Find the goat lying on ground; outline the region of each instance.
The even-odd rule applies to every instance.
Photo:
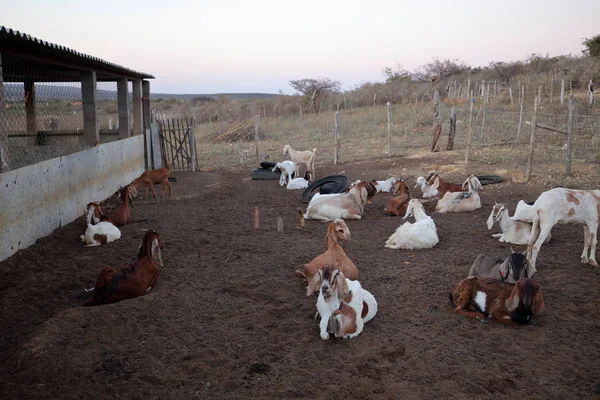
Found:
[[[387,215],[394,216],[404,216],[411,196],[409,192],[408,187],[404,181],[400,180],[395,183],[393,189],[392,187],[392,192],[400,194],[389,199],[387,205],[384,210]]]
[[[312,180],[314,180],[316,176],[315,171],[315,165],[314,167],[316,152],[316,147],[311,152],[310,150],[304,151],[298,151],[294,150],[291,146],[286,144],[283,148],[283,155],[289,154],[290,158],[295,164],[295,175],[300,177],[300,164],[306,164],[306,170],[310,171]]]
[[[306,170],[304,177],[299,177],[289,180],[286,187],[289,190],[299,189],[303,189],[307,188],[310,183],[310,172]]]
[[[455,312],[478,319],[482,322],[487,322],[491,318],[509,325],[517,324],[527,324],[533,316],[543,315],[545,308],[541,289],[535,281],[523,277],[514,285],[491,278],[467,277],[456,285],[450,296],[450,301],[455,307]]]
[[[584,224],[584,247],[581,257],[581,263],[598,266],[595,256],[597,241],[597,231],[600,220],[600,190],[578,190],[563,188],[555,188],[542,193],[532,206],[533,212],[533,222],[532,231],[528,245],[528,260],[534,271],[537,256],[542,245],[545,241],[554,225],[558,223],[579,223]]]
[[[447,192],[460,192],[466,189],[466,182],[461,185],[450,183],[443,180],[439,175],[439,173],[431,173],[427,180],[427,186],[431,187],[432,189],[427,188],[424,192],[424,199],[427,191],[427,197],[435,197],[433,189],[437,190],[437,195],[440,199],[444,197]]]
[[[134,180],[132,184],[135,189],[137,189],[142,186],[145,186],[145,197],[148,198],[148,187],[151,188],[155,198],[157,198],[157,194],[154,188],[154,184],[162,184],[163,190],[160,197],[164,197],[165,190],[168,189],[169,195],[170,197],[172,193],[172,188],[170,183],[168,180],[171,170],[171,163],[167,162],[165,167],[159,169],[153,170],[146,170],[141,176]]]
[[[423,177],[421,176],[417,178],[417,179],[415,187],[416,189],[419,185],[420,186],[422,193],[422,197],[425,198],[433,198],[438,196],[438,191],[436,187],[431,186],[427,184],[427,180]]]
[[[533,278],[534,273],[531,269],[526,257],[526,253],[513,252],[505,259],[500,259],[480,254],[478,256],[470,268],[468,276],[472,277],[476,276],[484,278],[492,278],[514,284],[522,277]]]
[[[106,218],[111,221],[115,226],[120,227],[125,225],[131,221],[131,216],[132,200],[135,195],[136,191],[132,184],[131,184],[119,189],[119,203],[112,209],[106,209],[102,210],[101,206],[97,203],[89,203],[87,206],[88,212],[87,219],[87,223],[91,224],[93,219],[94,225],[101,221],[101,217],[105,214]]]
[[[337,219],[361,219],[365,204],[369,195],[376,193],[374,188],[369,182],[360,182],[350,189],[348,193],[332,194],[320,195],[316,193],[309,202],[304,218],[307,219],[314,219],[327,221]]]
[[[163,266],[160,249],[162,246],[162,241],[159,234],[155,230],[150,230],[144,235],[139,248],[136,261],[128,265],[121,268],[119,272],[109,266],[103,268],[98,278],[94,288],[93,297],[84,304],[86,306],[94,306],[98,305],[118,302],[122,300],[133,298],[146,294],[149,291],[157,284],[158,276],[158,268]]]
[[[476,176],[472,175],[467,178],[467,180],[463,183],[463,187],[468,185],[468,192],[451,192],[449,191],[445,193],[436,206],[436,211],[441,213],[450,212],[466,212],[475,210],[481,208],[481,203],[478,191],[483,188]]]
[[[408,202],[408,206],[404,218],[414,215],[416,222],[414,223],[406,222],[398,227],[394,233],[386,240],[385,247],[395,249],[412,249],[433,248],[439,241],[435,224],[432,218],[426,215],[422,204],[417,199],[413,199]]]
[[[350,231],[345,222],[341,219],[336,219],[329,224],[326,236],[326,241],[328,249],[326,252],[314,258],[310,263],[304,264],[303,271],[297,270],[295,272],[296,276],[305,278],[307,282],[311,282],[314,276],[323,265],[328,264],[338,268],[348,278],[354,280],[358,279],[358,270],[354,263],[348,258],[343,248],[339,245],[338,240],[345,240],[349,241],[351,237]]]
[[[293,161],[285,160],[287,161],[278,162],[272,169],[273,172],[277,169],[281,170],[280,171],[280,177],[279,182],[280,186],[286,185],[289,180],[291,180],[294,175],[296,167],[296,165]]]
[[[91,224],[92,215],[95,219],[95,212],[90,212],[96,208],[89,208],[87,218],[87,227],[84,235],[80,235],[80,239],[89,247],[104,244],[117,240],[121,237],[121,232],[118,227],[116,227],[110,219],[99,210],[100,216],[97,223],[94,225]],[[92,204],[96,203],[89,203]]]
[[[519,244],[528,244],[531,234],[532,225],[529,223],[517,220],[510,217],[507,209],[504,204],[495,203],[495,204],[487,220],[487,224],[488,230],[491,230],[495,222],[497,222],[502,230],[502,234],[494,234],[491,236],[499,238],[499,242],[505,242]],[[547,243],[550,239],[551,235],[549,234],[546,240]]]
[[[362,332],[364,324],[373,318],[377,312],[377,303],[373,295],[361,287],[360,282],[347,279],[339,269],[329,265],[324,265],[314,276],[307,289],[307,296],[311,296],[314,292],[319,291],[317,306],[318,313],[321,317],[320,326],[320,337],[325,340],[329,338],[329,332],[333,333],[338,337],[351,338],[356,336]]]

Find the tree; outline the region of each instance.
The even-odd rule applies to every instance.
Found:
[[[411,73],[405,70],[401,64],[397,63],[396,69],[395,70],[390,67],[384,67],[382,70],[383,75],[386,77],[386,83],[389,83],[393,81],[404,80],[411,80]]]
[[[290,84],[294,90],[303,94],[306,98],[310,99],[310,110],[314,112],[316,100],[321,95],[326,92],[335,92],[340,90],[340,82],[338,81],[323,77],[316,79],[308,79],[290,80]]]
[[[434,58],[432,62],[419,66],[414,72],[413,77],[417,80],[424,82],[431,82],[432,87],[439,82],[448,77],[459,74],[471,68],[468,65],[458,59],[450,60],[452,59],[444,59],[442,60]]]
[[[590,38],[585,38],[583,42],[581,43],[587,48],[582,52],[586,55],[593,57],[600,57],[600,34]]]

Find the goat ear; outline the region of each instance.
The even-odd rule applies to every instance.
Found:
[[[532,307],[532,311],[534,315],[542,315],[545,311],[545,305],[543,299],[542,291],[543,290],[539,289],[534,297]]]
[[[340,272],[337,277],[338,283],[337,281],[338,298],[341,301],[346,298],[349,294],[349,287],[346,280],[345,276]]]
[[[439,183],[440,185],[439,178],[440,180],[439,176],[436,176],[432,185],[431,186],[437,189],[439,188]]]
[[[313,277],[308,286],[307,287],[307,297],[311,296],[311,295],[317,291],[321,282],[321,277],[319,272],[317,272]]]
[[[152,242],[151,251],[152,256],[154,260],[158,262],[158,265],[162,267],[163,265],[161,254],[160,247],[158,239],[154,239]]]
[[[517,284],[516,283],[510,296],[508,299],[508,303],[507,305],[508,311],[514,311],[518,306],[520,302],[519,292],[520,290]]]
[[[510,271],[509,268],[509,259],[511,258],[506,258],[503,263],[499,266],[499,270],[501,275],[504,280],[508,280]]]
[[[491,230],[493,226],[494,222],[494,211],[495,209],[493,208],[486,222],[488,230]]]
[[[526,277],[530,279],[534,279],[532,278],[534,277],[536,272],[531,266],[531,265],[527,259],[525,259],[524,266],[524,272]]]

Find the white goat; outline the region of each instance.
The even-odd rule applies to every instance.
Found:
[[[483,188],[476,176],[472,175],[467,178],[467,180],[463,183],[463,187],[468,184],[469,192],[453,192],[447,191],[442,198],[438,202],[435,210],[441,213],[450,212],[460,212],[473,211],[482,207],[479,195],[477,191]]]
[[[314,219],[328,221],[338,219],[361,219],[365,204],[369,194],[367,188],[370,184],[366,182],[360,182],[353,187],[348,193],[316,195],[311,198],[304,216],[305,219]]]
[[[408,202],[408,206],[404,218],[414,215],[415,223],[406,222],[398,227],[394,233],[386,240],[385,247],[395,249],[412,249],[433,248],[439,241],[435,224],[432,218],[426,215],[422,204],[417,199],[413,199]]]
[[[514,215],[511,217],[512,219],[530,223],[532,223],[534,214],[535,213],[533,207],[534,202],[527,203],[523,200],[520,200],[517,205]]]
[[[279,162],[272,168],[272,172],[279,168],[280,172],[281,172],[279,182],[280,186],[285,186],[288,181],[292,179],[292,175],[295,171],[296,165],[294,162],[287,160],[285,161]]]
[[[307,188],[310,182],[309,180],[310,176],[310,172],[306,171],[305,175],[302,179],[302,177],[297,177],[288,181],[286,188],[289,190],[298,189],[302,189]]]
[[[417,179],[415,187],[416,189],[419,185],[420,186],[422,193],[422,197],[425,198],[433,198],[437,196],[438,196],[438,191],[436,187],[427,184],[427,180],[423,177],[421,176],[417,178]]]
[[[497,234],[493,234],[492,236],[499,239],[500,242],[505,242],[517,244],[528,244],[531,234],[532,225],[529,223],[514,219],[509,216],[509,212],[504,204],[495,203],[487,220],[487,224],[488,230],[491,230],[495,223],[497,221],[503,233]],[[550,240],[551,235],[549,234],[546,240],[546,242]]]
[[[286,144],[283,148],[283,155],[289,154],[292,161],[296,164],[295,169],[296,176],[299,176],[300,168],[300,164],[305,164],[307,171],[310,171],[312,179],[315,180],[315,168],[314,166],[316,154],[316,147],[311,152],[310,150],[304,151],[298,151],[294,150],[291,146]]]
[[[542,193],[532,206],[534,213],[532,231],[528,245],[527,258],[534,271],[537,256],[541,247],[555,224],[560,223],[579,223],[584,224],[584,248],[580,258],[582,263],[597,266],[598,264],[595,258],[595,253],[597,242],[597,232],[600,216],[600,190],[578,190],[563,188],[555,188]]]
[[[109,220],[102,220],[95,225],[87,224],[87,228],[84,235],[81,235],[80,238],[87,246],[96,246],[108,243],[117,240],[121,237],[121,231]]]
[[[362,332],[364,324],[373,318],[377,312],[377,303],[373,295],[361,287],[360,282],[347,279],[341,271],[333,266],[326,264],[315,275],[307,288],[307,296],[311,296],[314,292],[319,291],[317,302],[317,311],[321,318],[319,328],[321,338],[325,340],[329,339],[329,332],[333,333],[338,337],[351,338],[356,336]]]

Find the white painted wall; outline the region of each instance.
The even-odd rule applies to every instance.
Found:
[[[144,171],[144,135],[138,135],[130,138],[100,145],[83,151],[0,174],[0,261],[9,257],[17,251],[28,247],[39,238],[47,235],[60,226],[68,224],[85,213],[87,203],[101,201],[115,193],[120,187],[130,183]]]

